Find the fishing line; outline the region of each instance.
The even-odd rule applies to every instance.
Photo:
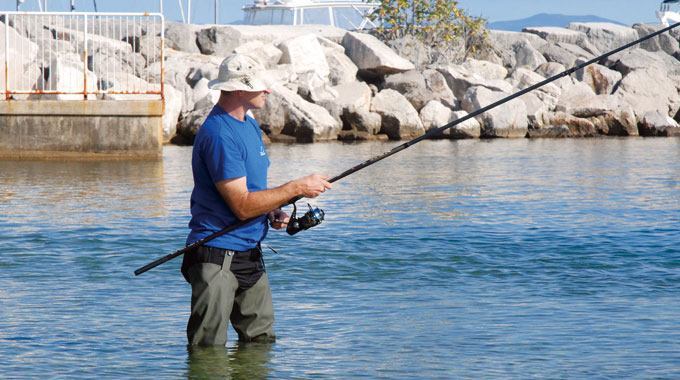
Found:
[[[521,96],[593,64],[601,61],[606,58],[680,26],[680,22],[657,31],[571,68],[488,105],[456,120],[437,128],[431,129],[421,136],[401,144],[386,152],[363,162],[331,178],[328,182],[333,183],[408,148],[426,139],[439,136],[442,132]],[[243,226],[260,217],[255,217],[246,220],[240,221],[226,227],[177,251],[162,257],[134,271],[134,275],[139,275],[155,267],[173,259],[233,230]],[[279,207],[284,207],[293,204],[304,197],[297,196]],[[310,206],[310,210],[305,216],[316,211],[322,211],[318,209],[312,210]]]

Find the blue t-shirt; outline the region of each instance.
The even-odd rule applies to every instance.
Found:
[[[190,244],[239,221],[230,209],[217,190],[215,183],[228,179],[246,177],[248,191],[258,191],[267,189],[267,172],[269,161],[262,140],[259,126],[255,120],[247,115],[243,122],[233,117],[216,105],[201,127],[195,138],[192,157],[192,167],[194,182],[194,187],[191,197],[191,210],[192,218],[189,224],[191,230],[186,243]],[[263,215],[248,224],[210,241],[204,245],[225,249],[244,251],[253,248],[266,236],[268,229],[267,218]]]

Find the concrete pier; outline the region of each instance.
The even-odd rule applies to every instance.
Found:
[[[50,158],[65,159],[160,159],[162,152],[162,126],[163,100],[88,100],[76,101],[54,100],[0,101],[0,158],[25,159],[46,159]]]

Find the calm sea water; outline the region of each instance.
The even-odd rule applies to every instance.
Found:
[[[235,379],[346,378],[569,378],[680,378],[680,139],[612,139],[452,141],[424,142],[343,180],[313,203],[326,210],[327,220],[320,226],[292,237],[272,231],[267,243],[280,253],[265,256],[275,299],[278,340],[274,345],[237,346],[233,330],[227,347],[189,352],[184,342],[190,290],[178,271],[181,260],[174,260],[136,278],[133,270],[182,246],[187,232],[189,196],[191,191],[190,148],[166,146],[163,162],[0,162],[0,378],[231,378]],[[391,147],[391,143],[270,145],[272,186],[313,171],[336,174]]]

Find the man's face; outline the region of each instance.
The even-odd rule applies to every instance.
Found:
[[[248,109],[259,109],[265,106],[266,98],[268,91],[250,92],[240,91],[241,95],[240,96],[243,102],[244,106]]]

